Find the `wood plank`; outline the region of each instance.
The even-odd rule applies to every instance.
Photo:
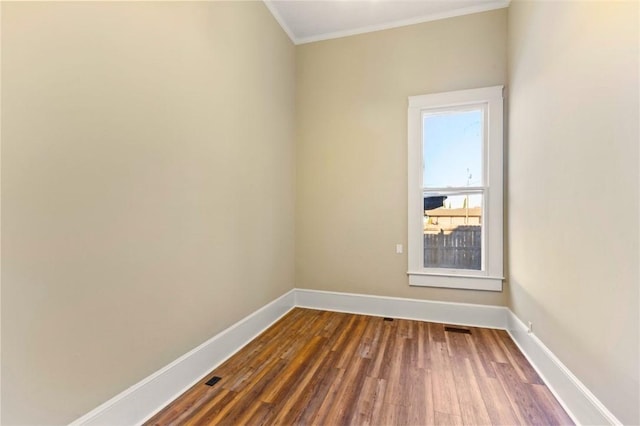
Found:
[[[193,413],[200,409],[201,406],[206,403],[222,390],[222,387],[215,388],[209,387],[200,382],[200,383],[186,392],[181,397],[181,404],[174,407],[170,406],[161,411],[151,418],[147,423],[149,425],[157,425],[178,424]]]
[[[337,380],[341,370],[336,369],[334,366],[337,355],[336,351],[328,351],[326,357],[322,360],[321,365],[313,377],[306,386],[296,402],[287,413],[280,413],[281,422],[277,424],[309,424],[316,414],[320,406],[326,397],[332,384]]]
[[[300,348],[292,362],[288,363],[279,375],[277,380],[269,382],[267,388],[261,393],[260,398],[263,402],[270,403],[275,403],[282,399],[285,394],[289,391],[293,383],[297,381],[310,364],[310,357],[316,353],[325,341],[325,337],[315,336]]]
[[[316,385],[320,377],[323,377],[321,370],[333,365],[332,353],[335,357],[335,352],[330,352],[326,347],[324,351],[330,353],[323,357],[318,357],[312,362],[310,362],[310,366],[300,380],[292,385],[289,392],[278,404],[278,413],[273,420],[275,424],[289,424],[294,422],[295,413],[300,412],[300,407],[304,407],[309,398],[313,395],[313,391],[317,393]]]
[[[428,324],[424,322],[418,322],[417,337],[417,367],[419,368],[428,369],[430,366],[430,356],[428,348],[429,342],[429,335]]]
[[[409,396],[404,402],[408,410],[408,422],[412,425],[419,425],[434,424],[433,395],[431,377],[428,371],[424,369],[417,368],[410,370],[409,378],[408,382],[409,386]],[[416,401],[423,401],[423,404],[417,404]]]
[[[471,339],[470,335],[453,332],[445,332],[445,339],[447,346],[448,352],[451,357],[469,357],[471,353],[471,347],[467,339]]]
[[[488,343],[483,332],[487,330],[475,328],[472,330],[473,336],[469,341],[470,345],[470,358],[473,363],[474,369],[476,369],[476,375],[491,378],[496,378],[495,371],[492,363],[495,359],[491,352],[490,343]],[[506,357],[502,357],[500,362],[507,363]],[[497,343],[495,345],[497,348]]]
[[[504,364],[496,363],[494,366],[498,379],[505,390],[505,393],[515,412],[520,424],[535,425],[547,425],[551,423],[545,412],[541,409],[530,390],[530,384],[522,381],[514,367],[510,364]]]
[[[510,403],[505,403],[508,399],[501,384],[495,376],[495,372],[492,365],[490,365],[493,377],[485,374],[484,365],[480,362],[478,357],[474,357],[471,364],[474,371],[479,388],[487,411],[491,420],[491,424],[509,425],[518,424],[518,419]]]
[[[503,330],[492,330],[494,335],[495,335],[499,345],[503,348],[510,365],[514,368],[517,373],[522,380],[527,383],[544,384],[537,373],[519,350],[516,345],[507,333]]]
[[[233,425],[254,425],[259,426],[264,425],[271,424],[270,419],[273,413],[273,406],[262,402],[256,404],[255,409],[251,411],[251,415],[244,417],[238,418],[236,423],[233,423]]]
[[[530,385],[533,390],[535,400],[551,421],[550,424],[559,425],[571,425],[573,422],[567,413],[559,404],[547,386],[536,384]]]
[[[457,417],[461,417],[461,413],[453,373],[447,348],[445,342],[433,342],[431,354],[432,355],[433,365],[431,372],[433,395],[434,410],[441,413],[447,413]]]
[[[370,360],[356,356],[346,369],[343,375],[343,381],[340,386],[334,400],[339,402],[333,404],[321,424],[336,425],[348,424],[355,411],[356,400],[363,387],[363,385]]]
[[[509,401],[503,387],[498,379],[489,378],[480,381],[483,399],[491,420],[491,424],[508,425],[513,425],[518,424],[518,417],[510,403],[505,403]]]
[[[435,418],[434,425],[451,426],[463,426],[462,420],[460,416],[452,415],[448,413],[444,413],[437,411],[435,413]]]
[[[386,380],[365,376],[364,382],[355,405],[354,412],[350,421],[350,424],[366,426],[373,424],[372,419],[379,419],[383,403],[386,387]]]
[[[502,346],[499,345],[493,330],[489,329],[475,328],[476,332],[474,334],[476,345],[481,351],[484,357],[491,361],[502,363],[507,363],[508,360]]]
[[[397,331],[399,336],[411,339],[414,337],[414,327],[415,321],[408,320],[402,319],[396,319],[394,320],[397,324],[398,329]]]
[[[404,320],[385,321],[381,318],[296,308],[226,361],[145,424],[150,425],[285,425],[331,424],[336,425],[526,424],[571,424],[571,420],[505,332],[471,327],[471,334],[445,333],[443,324]],[[213,387],[203,384],[214,374],[223,378]]]
[[[273,412],[274,407],[273,404],[268,404],[256,399],[250,399],[245,396],[240,399],[227,413],[225,416],[220,419],[217,424],[225,425],[254,424],[270,424],[269,420]]]
[[[350,315],[345,313],[331,312],[329,316],[325,318],[325,325],[321,333],[322,336],[328,338],[334,335],[338,330],[342,330],[344,327],[344,323],[350,319]]]
[[[384,371],[389,365],[384,363],[388,361],[390,354],[392,341],[391,337],[394,329],[390,322],[383,322],[382,329],[382,336],[376,353],[373,357],[373,362],[370,366],[369,376],[377,378],[383,378]]]
[[[211,424],[213,419],[217,417],[220,414],[224,414],[229,409],[231,401],[236,397],[237,393],[223,389],[218,395],[218,396],[207,403],[198,411],[193,413],[180,423],[186,426],[191,426],[205,424]]]
[[[482,394],[469,358],[456,357],[452,359],[454,377],[461,413],[462,422],[466,425],[471,425],[490,424],[491,421],[483,399]]]
[[[408,411],[405,406],[397,405],[393,404],[383,403],[380,420],[373,423],[381,425],[388,425],[407,426],[409,425],[408,416]]]
[[[527,382],[533,384],[545,384],[537,372],[522,353],[506,331],[502,330],[498,330],[499,335],[512,356],[516,361],[519,367],[524,373],[527,378]]]
[[[387,382],[385,398],[384,404],[402,405],[404,403],[405,395],[404,394],[407,388],[407,383],[403,380],[402,373],[405,368],[403,368],[404,354],[405,344],[406,340],[397,333],[394,337],[394,342],[389,346],[389,350],[387,352],[389,355],[389,359],[388,363],[390,367],[385,378]]]
[[[345,370],[335,368],[335,372],[334,378],[328,387],[328,389],[317,410],[309,422],[303,422],[303,424],[308,423],[321,425],[322,424],[326,424],[325,420],[329,415],[333,406],[341,402],[336,398],[340,390],[342,383],[343,376],[345,375]]]
[[[339,350],[339,357],[336,364],[336,368],[345,368],[349,361],[354,355],[358,347],[368,323],[365,316],[357,316],[356,322],[351,330],[347,330],[343,333],[346,337],[343,345]]]
[[[446,341],[444,333],[444,324],[434,323],[427,323],[429,331],[429,340],[432,342],[440,342],[445,343]]]
[[[276,359],[273,364],[269,367],[262,369],[260,374],[251,378],[246,387],[239,392],[233,392],[237,397],[227,402],[226,405],[217,411],[212,411],[202,420],[208,424],[214,423],[216,424],[228,419],[232,419],[240,417],[244,417],[244,412],[252,412],[258,408],[253,405],[257,402],[263,402],[261,398],[269,384],[273,383],[281,373],[288,365],[286,361],[281,359]],[[218,405],[222,404],[221,401]]]
[[[371,359],[377,350],[379,345],[382,332],[382,319],[374,318],[370,317],[368,320],[367,327],[363,335],[357,351],[360,357]]]

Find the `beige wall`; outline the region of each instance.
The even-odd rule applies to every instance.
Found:
[[[638,129],[639,105],[638,65],[639,59],[638,2],[514,2],[509,10],[509,126],[509,223],[510,307],[522,320],[533,322],[533,331],[587,387],[625,424],[639,424],[638,282],[639,240]],[[608,217],[614,208],[617,219],[598,226],[597,218]],[[590,212],[586,215],[577,215],[573,212]]]
[[[294,47],[261,2],[197,3],[12,3],[2,2],[2,424],[61,424],[73,420],[293,287],[294,159]]]
[[[406,254],[395,255],[395,243],[407,244],[407,96],[503,84],[506,80],[506,9],[298,46],[296,54],[297,94],[296,286],[303,288],[404,297],[490,304],[505,304],[503,293],[427,288],[412,288],[408,286]]]

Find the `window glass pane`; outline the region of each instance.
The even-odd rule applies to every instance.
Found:
[[[484,113],[482,109],[462,111],[449,111],[425,114],[423,116],[423,162],[424,166],[423,179],[423,186],[434,188],[476,186],[483,186],[483,172],[482,167],[483,161]]]
[[[482,270],[482,207],[483,195],[478,193],[445,196],[436,194],[425,194],[424,199],[424,268],[442,268],[478,270]]]

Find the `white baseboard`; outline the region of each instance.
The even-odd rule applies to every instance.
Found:
[[[204,343],[174,361],[73,422],[70,426],[89,425],[134,425],[143,423],[201,379],[294,307],[295,297],[295,290],[291,290],[213,337]]]
[[[511,337],[567,412],[577,424],[592,425],[623,425],[592,393],[546,346],[543,342],[532,333],[528,333],[527,326],[509,309],[508,322],[506,328]]]
[[[508,309],[504,307],[410,299],[312,290],[296,289],[296,306],[324,310],[362,314],[452,324],[505,329]]]
[[[300,289],[293,289],[212,338],[155,373],[73,422],[71,426],[90,425],[137,425],[146,421],[294,307],[298,307],[388,317],[501,329],[507,330],[515,342],[575,422],[579,424],[622,424],[606,408],[557,358],[535,335],[527,333],[527,327],[506,307],[444,302]]]

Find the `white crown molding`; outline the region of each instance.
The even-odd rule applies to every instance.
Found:
[[[295,45],[299,44],[297,39],[289,27],[284,19],[280,14],[277,9],[273,4],[271,0],[263,0],[263,2],[280,26],[294,44]]]
[[[292,39],[296,45],[345,37],[406,26],[449,18],[483,12],[504,8],[508,7],[511,0],[497,0],[491,2],[440,13],[434,13],[396,21],[366,26],[348,30],[337,31],[313,36],[297,38],[293,37]],[[270,0],[263,0],[267,2]]]
[[[506,307],[445,302],[301,289],[293,289],[251,314],[194,349],[73,422],[71,426],[90,425],[112,425],[117,424],[140,425],[208,374],[219,365],[293,308],[297,307],[398,318],[501,329],[506,330],[576,424],[603,424],[620,425],[621,423],[557,357],[534,335],[528,332],[521,320]]]

